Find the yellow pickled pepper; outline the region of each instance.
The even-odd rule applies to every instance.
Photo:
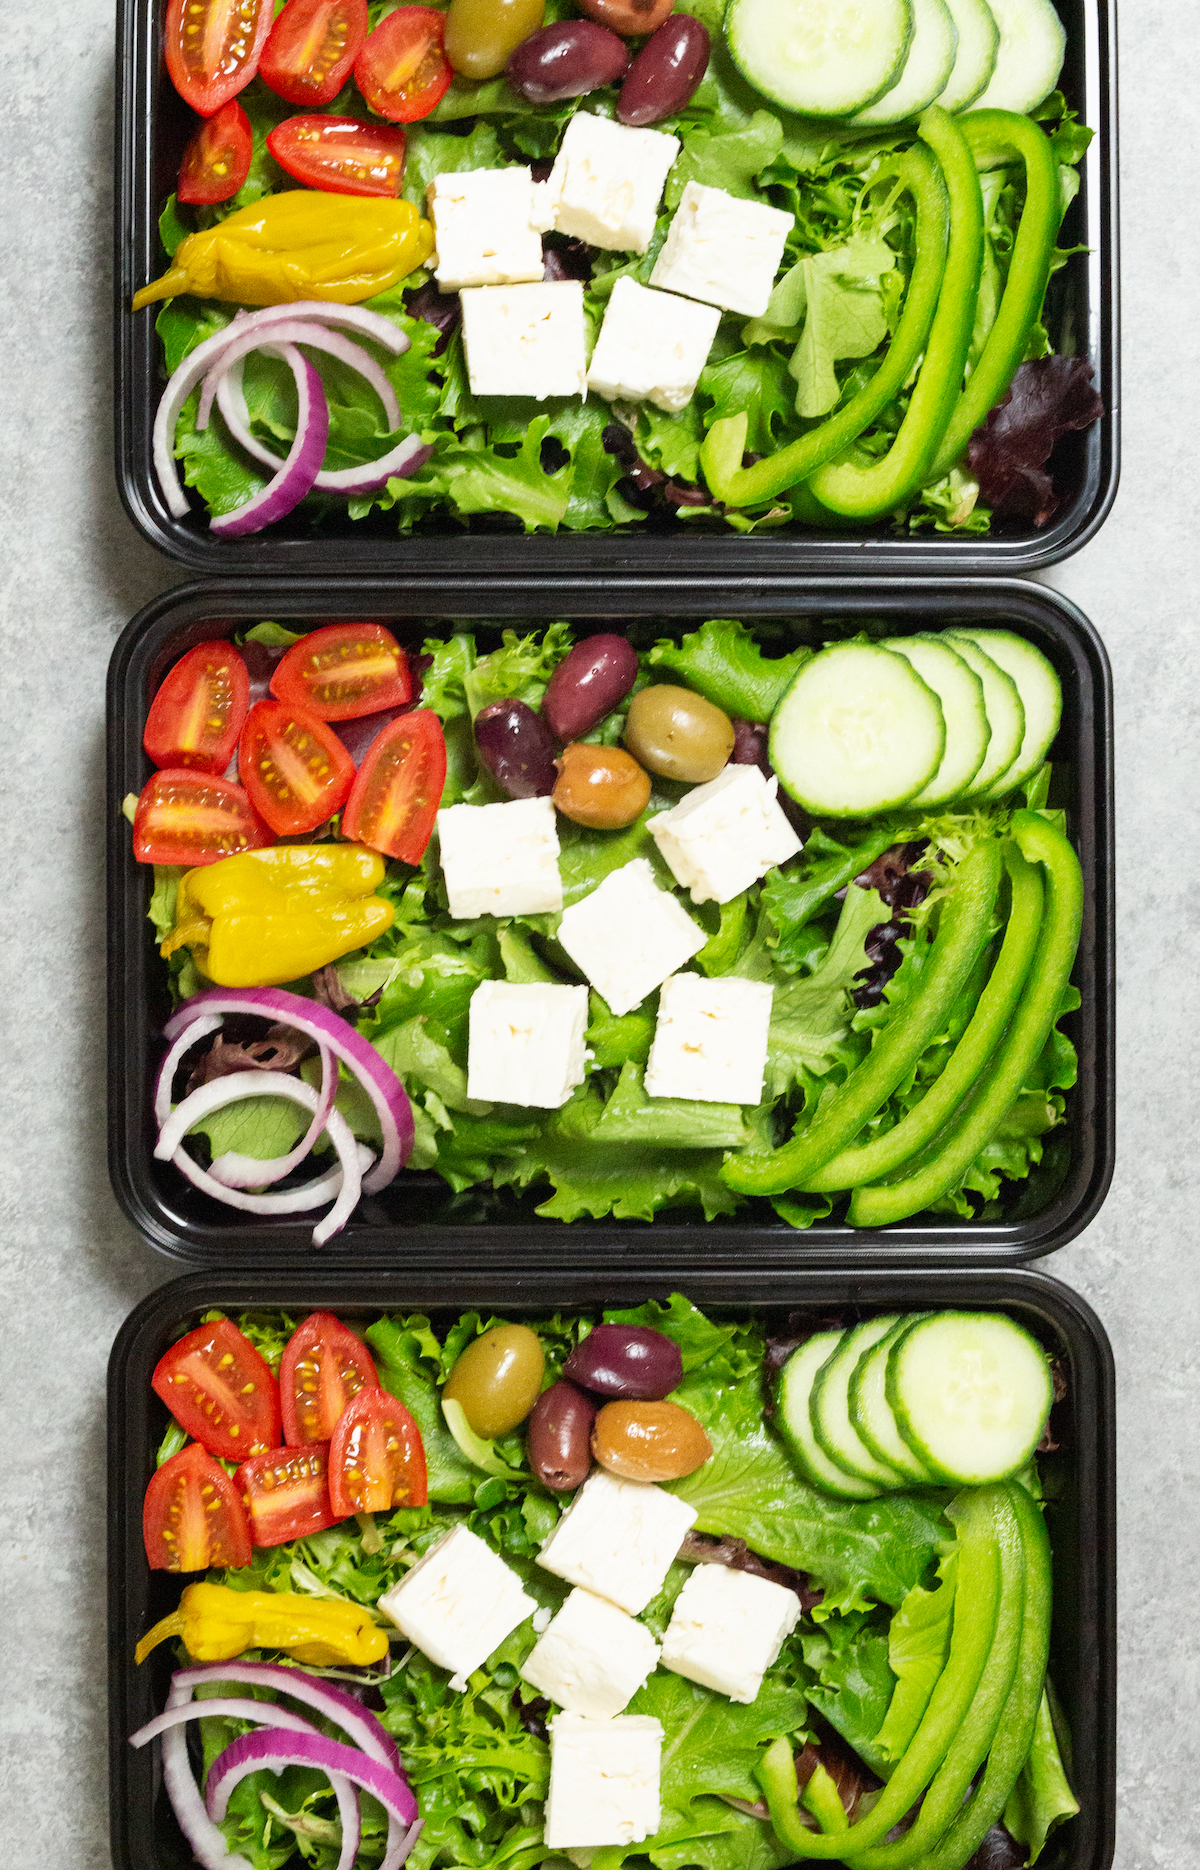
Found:
[[[388,1636],[365,1609],[348,1600],[318,1599],[302,1594],[247,1591],[200,1581],[184,1588],[177,1610],[156,1624],[138,1644],[134,1656],[139,1665],[159,1643],[179,1635],[191,1659],[200,1663],[230,1660],[253,1648],[280,1650],[302,1663],[318,1667],[365,1666],[382,1660],[388,1653]]]

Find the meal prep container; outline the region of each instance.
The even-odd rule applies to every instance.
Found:
[[[1119,469],[1115,0],[1056,0],[1068,37],[1061,88],[1096,136],[1080,167],[1081,189],[1065,220],[1061,244],[1078,250],[1051,283],[1049,325],[1056,347],[1088,357],[1107,415],[1083,435],[1070,436],[1056,451],[1052,468],[1064,502],[1046,528],[1008,521],[989,536],[895,535],[886,526],[824,533],[798,528],[754,534],[705,533],[674,520],[631,534],[523,535],[518,521],[484,519],[469,533],[448,517],[440,529],[404,539],[387,513],[356,524],[345,517],[316,531],[302,513],[251,537],[225,542],[213,536],[200,506],[182,521],[171,517],[151,467],[151,425],[166,380],[153,309],[130,312],[133,292],[167,268],[157,226],[195,122],[166,75],[160,42],[165,0],[119,0],[117,36],[118,119],[115,218],[115,448],[120,494],[132,521],[153,544],[196,571],[217,575],[473,574],[485,571],[548,577],[793,575],[824,572],[861,575],[884,570],[962,575],[1016,573],[1057,562],[1079,548],[1101,524],[1115,495]]]
[[[586,1273],[502,1271],[493,1265],[484,1275],[461,1270],[432,1280],[423,1274],[282,1273],[247,1270],[181,1278],[149,1295],[127,1320],[111,1353],[108,1391],[109,1511],[109,1690],[111,1845],[115,1870],[185,1870],[190,1860],[162,1788],[158,1746],[131,1750],[127,1737],[162,1708],[172,1664],[167,1646],[139,1669],[132,1660],[135,1642],[179,1601],[180,1577],[147,1569],[141,1537],[142,1498],[168,1418],[149,1381],[162,1352],[209,1310],[282,1309],[298,1316],[322,1307],[353,1323],[384,1311],[425,1311],[442,1326],[466,1309],[495,1310],[510,1318],[642,1302],[682,1284],[695,1303],[719,1316],[765,1313],[782,1320],[792,1310],[852,1310],[855,1316],[917,1308],[999,1308],[1016,1318],[1063,1359],[1069,1396],[1052,1418],[1058,1451],[1043,1457],[1055,1575],[1055,1610],[1050,1667],[1073,1738],[1072,1783],[1081,1813],[1053,1835],[1039,1864],[1046,1870],[1108,1870],[1113,1854],[1115,1789],[1115,1473],[1113,1357],[1103,1326],[1082,1299],[1043,1273],[1004,1271],[937,1273],[766,1271],[696,1274],[681,1282],[662,1275],[624,1271],[603,1279]]]
[[[714,616],[791,620],[797,641],[822,641],[824,619],[839,619],[849,630],[885,618],[889,633],[941,627],[968,617],[983,625],[1013,624],[1046,652],[1059,672],[1065,694],[1051,802],[1064,807],[1085,877],[1084,920],[1076,977],[1083,1003],[1067,1025],[1079,1052],[1079,1080],[1068,1103],[1069,1168],[1056,1192],[1043,1191],[1040,1211],[1026,1212],[1018,1191],[1007,1219],[968,1223],[951,1216],[930,1216],[873,1233],[829,1220],[799,1232],[778,1219],[767,1200],[748,1203],[735,1215],[706,1225],[697,1211],[660,1214],[654,1223],[549,1221],[533,1213],[548,1192],[469,1190],[455,1198],[437,1175],[402,1172],[388,1189],[362,1203],[350,1225],[319,1252],[339,1265],[402,1266],[416,1253],[423,1267],[504,1260],[529,1266],[682,1265],[837,1263],[915,1264],[1030,1260],[1065,1244],[1092,1219],[1108,1190],[1113,1160],[1113,860],[1110,674],[1102,643],[1081,613],[1056,593],[1023,581],[893,581],[558,583],[548,613],[545,587],[498,579],[492,581],[196,584],[157,598],[128,626],[111,659],[108,693],[109,1162],[114,1189],[127,1216],[152,1245],[177,1260],[224,1268],[254,1261],[289,1267],[311,1255],[312,1216],[276,1221],[245,1217],[193,1189],[170,1164],[153,1161],[152,1095],[169,1005],[166,973],[146,918],[153,871],[135,862],[121,799],[140,790],[152,769],[140,745],[148,703],[168,668],[194,643],[265,618],[303,620],[364,617],[388,622],[404,643],[417,646],[437,619],[520,619],[533,628],[555,615],[614,628],[639,617],[661,621],[663,635]]]

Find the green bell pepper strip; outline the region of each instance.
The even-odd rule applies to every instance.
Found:
[[[803,1791],[800,1802],[817,1818],[823,1832],[830,1834],[847,1831],[848,1818],[833,1778],[818,1761]]]
[[[909,1071],[934,1037],[989,940],[1001,873],[1000,845],[992,838],[977,844],[962,860],[952,888],[942,908],[938,930],[919,983],[888,1024],[881,1029],[869,1053],[842,1084],[821,1101],[810,1123],[779,1150],[729,1157],[720,1170],[722,1180],[737,1193],[769,1195],[806,1187],[810,1178],[863,1128]]]
[[[854,1226],[877,1227],[912,1216],[960,1182],[974,1160],[990,1140],[1019,1094],[1053,1027],[1077,952],[1082,918],[1082,877],[1077,856],[1063,833],[1039,812],[1023,810],[1013,815],[1011,832],[1024,857],[1045,867],[1049,893],[1033,961],[1006,1033],[974,1095],[903,1179],[857,1187],[852,1197],[847,1220]]]
[[[1042,920],[1044,894],[1039,866],[1028,864],[1014,845],[1007,844],[1004,861],[1011,881],[1011,907],[1001,950],[976,1007],[945,1068],[926,1093],[893,1128],[877,1139],[842,1150],[809,1180],[808,1192],[834,1192],[873,1182],[903,1166],[934,1137],[978,1083],[1006,1029],[1028,973]]]

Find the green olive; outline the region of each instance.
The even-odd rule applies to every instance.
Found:
[[[648,803],[651,789],[648,775],[628,753],[619,748],[577,743],[564,747],[558,762],[559,775],[552,794],[553,804],[566,818],[591,828],[612,829],[625,827],[637,819]]]
[[[459,1402],[474,1433],[485,1439],[494,1439],[511,1431],[528,1415],[540,1392],[544,1369],[544,1355],[537,1335],[524,1325],[495,1326],[470,1343],[456,1362],[442,1392],[445,1399]]]
[[[723,711],[693,692],[670,684],[644,688],[630,703],[623,739],[635,758],[650,771],[673,780],[696,783],[713,779],[725,767],[734,748],[735,735],[731,720]]]
[[[444,47],[446,56],[453,69],[469,80],[478,81],[492,77],[504,70],[512,53],[521,42],[542,25],[545,0],[452,0],[446,15]]]

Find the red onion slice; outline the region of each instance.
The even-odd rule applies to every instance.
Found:
[[[203,1870],[253,1870],[247,1858],[230,1851],[225,1835],[211,1822],[190,1766],[185,1728],[180,1726],[167,1730],[163,1735],[161,1752],[164,1786],[180,1829]],[[167,1702],[168,1710],[191,1699],[191,1690],[172,1685]]]
[[[364,1753],[404,1777],[398,1747],[374,1714],[350,1693],[306,1672],[279,1664],[251,1662],[240,1660],[192,1666],[173,1673],[172,1683],[191,1692],[202,1683],[226,1681],[267,1688],[305,1704],[340,1727]]]
[[[381,402],[390,430],[394,431],[400,425],[400,406],[394,390],[383,369],[363,347],[339,333],[295,321],[301,334],[290,339],[330,355],[352,368],[368,382]],[[232,427],[222,396],[241,407],[243,425],[245,416],[242,376],[246,354],[232,360],[227,353],[211,369],[204,381],[197,416],[197,429],[202,430],[207,427],[214,396],[227,423]],[[252,438],[254,445],[242,444],[270,465],[280,465],[280,460]],[[279,338],[274,333],[259,335],[259,348],[272,348]],[[284,331],[286,321],[281,321],[278,331]],[[267,335],[272,335],[273,344],[267,345]]]
[[[391,478],[404,478],[417,471],[434,453],[433,445],[422,443],[418,436],[407,436],[392,449],[372,462],[341,470],[321,470],[314,483],[314,491],[336,493],[348,496],[379,490]],[[216,402],[230,435],[248,453],[265,466],[279,467],[283,460],[254,437],[248,421],[242,384],[243,358],[238,358],[224,371],[220,361],[206,379],[206,386],[216,380]],[[391,428],[399,427],[399,412],[393,421],[389,412]]]
[[[225,1816],[233,1789],[249,1773],[263,1769],[278,1773],[291,1765],[310,1766],[329,1775],[340,1773],[376,1798],[399,1823],[412,1827],[418,1816],[416,1800],[410,1787],[393,1771],[353,1748],[314,1733],[261,1732],[236,1738],[220,1754],[209,1770],[205,1797],[208,1815],[217,1823]]]
[[[269,1161],[264,1161],[232,1151],[225,1152],[211,1161],[210,1172],[214,1179],[229,1188],[251,1188],[270,1185],[282,1179],[300,1165],[311,1152],[326,1126],[338,1089],[337,1066],[327,1046],[321,1044],[319,1051],[322,1073],[318,1103],[305,1136],[289,1153]]]
[[[171,1091],[175,1075],[184,1056],[203,1038],[220,1029],[223,1022],[221,1015],[213,1015],[195,1023],[171,1046],[160,1067],[155,1087],[153,1105],[155,1121],[160,1129],[170,1113],[172,1104]]]
[[[216,1697],[197,1701],[191,1698],[175,1706],[169,1701],[164,1711],[130,1736],[129,1744],[139,1750],[168,1729],[210,1715],[250,1721],[297,1732],[314,1733],[318,1731],[308,1719],[272,1704],[251,1699]]]
[[[215,516],[210,522],[211,531],[221,537],[240,537],[258,531],[286,516],[311,490],[323,462],[328,441],[329,409],[322,381],[313,364],[291,343],[280,343],[278,353],[293,371],[297,389],[298,407],[295,439],[283,466],[269,482],[245,504],[230,513]]]

